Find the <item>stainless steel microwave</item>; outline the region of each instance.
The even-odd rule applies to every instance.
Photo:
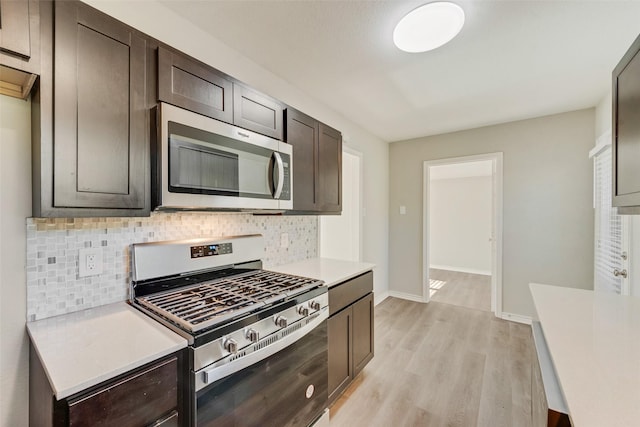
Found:
[[[158,128],[156,147],[152,160],[152,180],[153,208],[157,210],[216,210],[253,211],[270,210],[281,211],[293,208],[292,195],[292,146],[272,138],[253,132],[164,103],[160,103],[157,116]]]

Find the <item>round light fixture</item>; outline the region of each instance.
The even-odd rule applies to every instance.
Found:
[[[393,33],[394,44],[401,50],[412,53],[423,52],[435,49],[447,43],[457,35],[463,27],[465,16],[463,9],[455,3],[447,2],[432,2],[416,8],[403,17],[396,26]]]

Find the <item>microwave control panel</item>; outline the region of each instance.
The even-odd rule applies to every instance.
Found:
[[[219,244],[212,244],[208,245],[194,246],[190,247],[191,254],[191,258],[197,258],[228,254],[230,254],[233,252],[232,247],[232,243],[221,243]]]

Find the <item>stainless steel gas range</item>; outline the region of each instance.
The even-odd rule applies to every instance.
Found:
[[[183,374],[189,378],[186,400],[189,410],[183,424],[193,426],[289,426],[305,427],[322,415],[327,399],[327,337],[328,299],[327,289],[321,281],[262,270],[261,259],[266,251],[262,235],[234,237],[134,244],[131,249],[132,263],[131,304],[188,339],[188,359]]]

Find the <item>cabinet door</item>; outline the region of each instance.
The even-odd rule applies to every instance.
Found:
[[[328,319],[328,380],[329,400],[330,402],[336,399],[352,379],[352,360],[351,345],[352,313],[351,306],[338,313]]]
[[[319,210],[325,213],[340,213],[341,209],[342,181],[342,137],[340,132],[330,127],[320,123],[319,128],[318,153],[318,200]]]
[[[622,207],[640,207],[640,169],[638,162],[640,155],[640,37],[638,37],[616,68],[613,74],[614,78],[613,83],[613,206]],[[639,213],[639,211],[631,212],[620,211],[623,213]]]
[[[353,314],[352,325],[353,323],[352,335],[353,357],[353,376],[355,377],[366,365],[374,357],[374,322],[373,315],[374,311],[373,302],[373,294],[371,293],[352,305]]]
[[[55,3],[54,74],[54,149],[53,206],[59,208],[128,209],[127,215],[135,215],[132,210],[148,210],[146,177],[148,173],[149,154],[148,137],[149,131],[146,81],[147,65],[147,40],[133,29],[79,2],[63,1]]]
[[[236,125],[279,140],[283,140],[283,106],[275,100],[237,83],[234,83],[233,87],[234,95],[234,101],[233,106],[234,112],[233,121]]]
[[[158,94],[159,100],[229,123],[233,123],[232,96],[232,82],[214,69],[184,55],[173,52],[161,46],[158,50]]]
[[[0,0],[0,50],[12,54],[28,59],[31,55],[30,39],[29,2],[25,0],[15,1],[17,0]]]
[[[19,70],[35,74],[40,74],[40,12],[39,14],[40,4],[38,0],[0,0],[0,64],[15,70]],[[5,75],[8,71],[1,69],[0,76],[4,82],[14,83],[15,79]],[[5,93],[8,88],[3,87],[1,93]]]
[[[177,425],[178,389],[178,363],[177,358],[173,357],[147,369],[124,378],[117,382],[87,395],[80,396],[68,401],[69,426],[79,426],[104,427],[118,427],[160,425]]]
[[[316,184],[318,178],[317,161],[317,152],[318,122],[312,118],[288,107],[286,111],[286,142],[293,146],[293,209],[297,211],[317,211],[316,195],[317,191]]]

